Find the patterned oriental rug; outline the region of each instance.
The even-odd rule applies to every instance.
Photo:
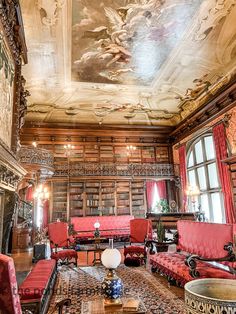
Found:
[[[129,268],[123,265],[120,265],[115,273],[122,279],[124,286],[124,296],[139,296],[142,300],[149,311],[146,313],[165,314],[182,314],[185,312],[184,307],[184,302],[159,282],[155,277],[142,267],[136,268]],[[84,267],[76,268],[64,266],[59,270],[57,282],[51,301],[49,313],[56,301],[57,302],[64,298],[71,298],[72,302],[71,306],[66,309],[65,314],[77,314],[81,313],[81,304],[82,300],[90,300],[102,295],[101,294],[101,282],[102,282],[106,272],[104,267]]]

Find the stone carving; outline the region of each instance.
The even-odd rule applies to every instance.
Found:
[[[60,0],[38,0],[37,3],[38,8],[40,11],[41,18],[42,24],[43,24],[50,27],[51,26],[55,25],[58,19],[59,10],[62,8],[65,2],[66,1]]]
[[[212,0],[210,1],[204,1],[201,8],[202,12],[201,15],[200,13],[201,18],[198,23],[197,28],[197,29],[194,36],[194,40],[199,41],[204,40],[208,35],[218,24],[222,18],[228,15],[236,3],[236,1],[234,0]]]
[[[114,176],[133,177],[137,176],[141,177],[145,177],[149,176],[154,177],[174,177],[174,168],[172,164],[103,164],[81,163],[77,164],[71,164],[70,169],[69,176],[71,177],[76,176],[74,177],[81,176]],[[64,176],[68,176],[68,165],[55,165],[55,171],[54,176],[59,177]]]

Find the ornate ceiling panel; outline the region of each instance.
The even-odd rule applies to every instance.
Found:
[[[24,74],[27,80],[27,88],[30,92],[27,121],[85,124],[175,125],[216,93],[219,88],[228,83],[235,71],[236,63],[236,0],[105,0],[101,1],[85,0],[37,0],[33,1],[21,0],[28,49],[29,63],[24,68]]]

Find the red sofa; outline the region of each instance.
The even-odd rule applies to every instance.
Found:
[[[95,227],[94,229],[94,223],[98,221],[101,224],[99,229],[101,237],[124,238],[129,237],[130,233],[130,221],[135,217],[131,215],[124,215],[122,216],[102,216],[80,217],[71,217],[71,223],[75,232],[75,237],[80,240],[89,238],[94,236]]]
[[[150,255],[150,263],[152,266],[152,271],[158,271],[167,276],[170,282],[183,286],[187,282],[199,278],[221,278],[236,279],[236,257],[233,249],[234,237],[234,232],[235,226],[230,224],[221,224],[186,221],[178,221],[177,226],[178,235],[177,252],[175,253],[157,253],[153,255]],[[230,266],[226,271],[225,266]],[[214,260],[215,265],[212,264]]]

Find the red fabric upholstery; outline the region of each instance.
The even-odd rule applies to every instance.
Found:
[[[20,314],[22,313],[19,296],[18,293],[17,284],[14,265],[13,259],[5,255],[1,254],[0,255],[0,311],[1,309],[4,314]]]
[[[61,260],[70,259],[68,260],[75,258],[73,259],[77,259],[77,252],[75,250],[71,249],[63,249],[63,250],[55,252],[52,252],[51,257],[53,259],[57,260]]]
[[[65,222],[53,222],[48,225],[48,233],[52,249],[56,247],[56,244],[60,249],[60,247],[64,247],[68,246],[68,241],[69,237],[68,232],[68,224]]]
[[[137,218],[136,219],[130,220],[130,242],[135,243],[144,243],[145,241],[145,239],[152,239],[152,223],[149,219]]]
[[[100,226],[100,235],[108,237],[119,236],[129,236],[130,232],[130,220],[134,218],[132,215],[124,215],[122,216],[104,216],[82,217],[71,217],[71,224],[73,225],[74,229],[77,233],[77,238],[84,238],[93,237],[95,229],[93,224],[99,220]]]
[[[68,247],[69,242],[75,241],[73,240],[75,239],[68,235],[68,224],[65,222],[53,222],[55,223],[50,223],[48,226],[48,232],[50,241],[51,249],[51,258],[56,260],[57,261],[61,260],[63,261],[67,259],[68,260],[74,259],[76,264],[77,262],[77,254],[75,250]],[[63,250],[59,250],[56,248],[63,248]]]
[[[210,258],[210,259],[226,257],[228,253],[223,247],[230,242],[233,242],[233,235],[235,226],[228,224],[205,223],[180,220],[177,223],[177,227],[179,238],[177,248],[181,250],[181,253],[158,253],[154,255],[150,255],[150,264],[166,275],[176,280],[182,286],[187,282],[194,279],[189,272],[189,267],[185,265],[185,259],[187,254],[195,254],[205,258]],[[236,279],[236,275],[231,274],[223,270],[217,268],[207,263],[198,261],[196,270],[200,273],[200,278],[221,278]],[[234,267],[236,263],[227,262],[222,263]]]
[[[40,301],[48,286],[49,281],[52,275],[55,270],[56,265],[56,261],[52,259],[53,260],[40,260],[35,266],[26,278],[19,288],[19,293],[21,300],[22,303],[32,301],[32,300],[36,301]]]
[[[146,238],[147,239],[152,239],[153,230],[152,229],[152,222],[148,219],[138,218],[136,219],[130,220],[130,242],[133,243],[144,243]],[[124,254],[125,258],[130,257],[139,257],[142,259],[142,263],[143,263],[146,257],[146,249],[143,245],[141,246],[136,245],[132,245],[124,248]]]
[[[150,255],[150,264],[155,267],[156,267],[163,273],[168,276],[170,276],[178,282],[182,286],[189,281],[193,280],[198,278],[193,278],[189,273],[189,267],[185,265],[185,259],[186,255],[177,253],[159,253],[154,255]],[[197,262],[197,271],[199,271],[201,278],[217,278],[236,279],[236,275],[234,275],[220,269],[214,267],[206,263],[202,262]]]
[[[177,223],[177,228],[179,236],[178,243],[178,248],[183,251],[185,251],[192,254],[196,254],[202,257],[207,258],[219,258],[227,256],[227,251],[224,250],[224,245],[225,245],[232,241],[233,230],[233,226],[229,224],[206,223],[189,221],[179,220]]]

